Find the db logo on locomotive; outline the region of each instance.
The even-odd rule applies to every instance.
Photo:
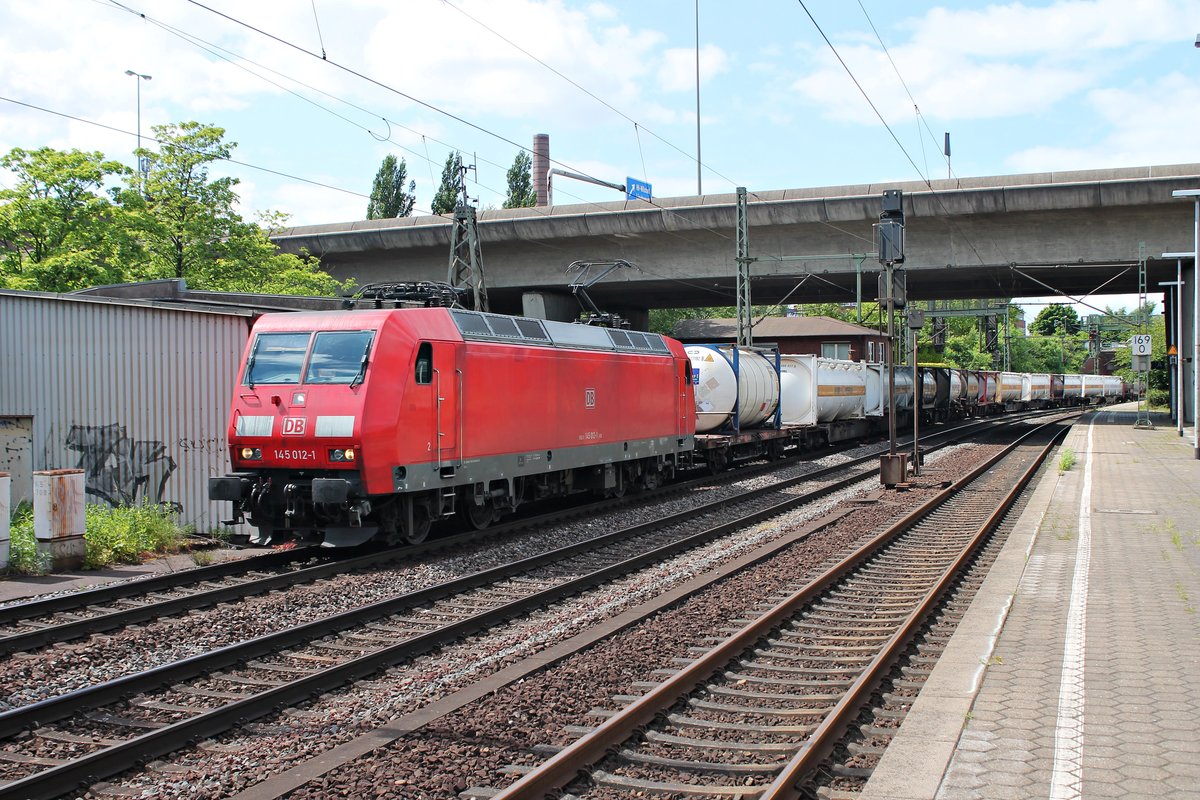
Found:
[[[282,435],[304,435],[306,428],[306,417],[283,417],[282,430]]]

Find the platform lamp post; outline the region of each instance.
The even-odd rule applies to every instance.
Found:
[[[141,146],[141,134],[140,113],[141,109],[140,94],[140,87],[143,80],[148,81],[152,79],[152,75],[138,73],[132,70],[126,70],[125,74],[136,78],[137,90],[137,124],[136,129],[138,158],[137,165],[138,171],[144,178],[148,170],[144,168],[143,159],[140,154]]]
[[[1193,289],[1193,324],[1192,393],[1194,452],[1194,457],[1200,461],[1200,376],[1197,371],[1200,366],[1200,188],[1175,190],[1171,193],[1173,197],[1189,199],[1193,201],[1194,209]],[[1196,45],[1200,48],[1200,36]]]

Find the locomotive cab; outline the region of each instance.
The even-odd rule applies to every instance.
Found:
[[[374,321],[347,316],[347,327],[317,329],[302,313],[260,323],[248,344],[235,393],[228,435],[230,457],[235,474],[209,480],[210,499],[233,501],[237,523],[248,517],[255,530],[250,540],[264,545],[288,536],[308,537],[325,528],[358,528],[353,537],[365,540],[375,531],[362,523],[371,510],[359,468],[363,458],[363,439],[357,427],[377,333]]]

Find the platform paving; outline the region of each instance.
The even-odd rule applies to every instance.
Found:
[[[864,800],[996,800],[1036,798],[1200,798],[1200,461],[1195,460],[1190,435],[1180,437],[1165,416],[1154,415],[1154,430],[1134,429],[1133,405],[1086,414],[1061,446],[1076,453],[1076,464],[1063,473],[1056,466],[1044,474],[990,575],[862,795]]]

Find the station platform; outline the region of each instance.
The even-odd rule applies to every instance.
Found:
[[[863,792],[862,800],[989,800],[1152,797],[1200,798],[1200,470],[1188,428],[1182,438],[1165,415],[1151,415],[1154,429],[1135,429],[1136,406],[1128,404],[1084,415],[1061,446],[1075,452],[1076,464],[1060,473],[1058,455],[1034,491],[1000,557]]]

